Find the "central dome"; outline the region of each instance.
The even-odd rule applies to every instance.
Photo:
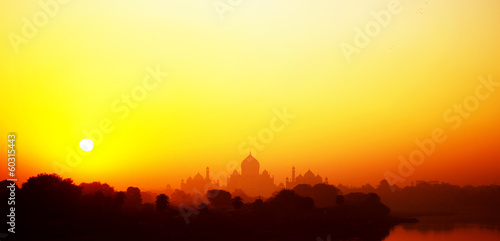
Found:
[[[257,159],[255,159],[251,154],[245,158],[242,162],[241,165],[242,175],[249,175],[253,176],[255,175],[259,175],[260,165],[260,164]]]
[[[304,177],[310,179],[315,178],[315,175],[309,170],[305,173]]]

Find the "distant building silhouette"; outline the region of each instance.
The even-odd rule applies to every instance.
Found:
[[[247,195],[252,196],[270,196],[276,191],[280,189],[274,184],[274,177],[270,176],[269,172],[265,170],[260,174],[260,164],[250,153],[249,156],[244,159],[241,164],[241,174],[235,170],[228,179],[227,189],[231,192],[233,192],[237,189],[243,190]]]
[[[173,190],[171,186],[169,183],[166,187],[165,192],[165,194],[169,196],[173,193],[174,189]]]
[[[219,187],[219,182],[215,183],[210,180],[209,171],[209,167],[207,167],[206,170],[206,174],[205,178],[199,173],[194,176],[194,178],[190,177],[184,183],[184,180],[181,181],[181,190],[187,193],[191,193],[194,194],[198,193],[205,194],[207,190],[216,189]]]
[[[441,183],[438,181],[429,181],[417,180],[416,183],[417,187],[419,185],[429,184],[427,185],[438,185]]]
[[[328,184],[328,177],[327,179],[326,177],[324,182],[322,177],[318,175],[316,175],[310,170],[307,171],[303,176],[300,174],[296,178],[295,173],[295,167],[292,167],[292,177],[290,181],[288,177],[286,179],[286,188],[288,189],[292,189],[296,186],[300,184],[307,184],[313,186],[321,183]]]

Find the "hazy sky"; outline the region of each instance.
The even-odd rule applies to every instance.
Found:
[[[492,184],[499,181],[500,159],[500,86],[493,85],[500,82],[500,2],[495,0],[475,1],[457,0],[427,1],[296,1],[242,0],[240,4],[228,5],[231,1],[129,0],[43,1],[7,0],[0,2],[0,81],[0,129],[5,139],[8,132],[17,132],[17,174],[21,181],[40,172],[57,172],[78,182],[101,181],[121,189],[131,186],[162,189],[167,183],[179,188],[181,179],[204,172],[207,166],[221,176],[244,158],[252,145],[248,136],[256,138],[253,154],[279,183],[290,177],[291,167],[295,166],[299,175],[310,169],[337,184],[359,185],[367,182],[375,185],[389,172],[402,178],[401,185],[417,180],[441,180],[458,184]],[[400,173],[401,156],[407,159],[418,147],[415,141],[431,138],[437,127],[442,140],[410,173]],[[96,145],[85,157],[78,158],[70,149],[82,156],[78,143],[85,138],[93,139]],[[99,128],[103,138],[96,134],[85,134]],[[1,153],[6,153],[6,144],[0,147]],[[5,166],[7,154],[0,156]],[[285,108],[290,118],[282,117]]]

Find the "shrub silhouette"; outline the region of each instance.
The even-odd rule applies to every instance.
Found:
[[[71,210],[75,208],[77,202],[80,198],[82,193],[81,188],[73,184],[73,180],[69,179],[63,179],[56,174],[40,174],[35,177],[31,177],[26,182],[22,184],[22,188],[20,191],[20,200],[25,211],[34,215],[46,215],[50,217],[57,217],[63,215],[69,214]],[[35,205],[31,204],[31,202],[37,203]]]
[[[254,201],[253,204],[253,208],[256,209],[262,209],[264,207],[264,203],[260,196],[259,197],[259,198]]]
[[[345,197],[342,195],[338,195],[336,198],[336,204],[339,206],[344,205],[345,201]]]
[[[126,198],[124,204],[125,207],[132,208],[137,208],[141,205],[142,201],[141,193],[139,188],[135,187],[128,187],[126,192],[125,194]]]
[[[168,208],[169,202],[169,197],[164,194],[161,194],[156,197],[156,209],[159,211],[164,211]]]
[[[327,207],[335,206],[336,202],[336,197],[341,191],[334,186],[326,184],[317,184],[311,187],[310,185],[306,184],[298,184],[293,190],[299,195],[305,197],[309,197],[313,198],[315,205],[322,208]]]
[[[243,202],[241,197],[237,196],[236,197],[232,199],[232,204],[234,208],[234,209],[238,210],[239,209],[243,206]]]
[[[232,204],[231,194],[228,192],[223,190],[213,189],[214,190],[209,190],[206,195],[211,205],[215,208],[231,208]]]
[[[270,200],[270,205],[272,209],[281,212],[287,212],[292,213],[308,211],[312,211],[314,208],[314,200],[309,197],[303,197],[297,194],[293,190],[287,189],[282,189],[276,196]]]

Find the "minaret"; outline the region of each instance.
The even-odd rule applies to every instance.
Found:
[[[295,183],[296,182],[295,175],[295,167],[292,167],[292,183]]]
[[[209,167],[207,167],[206,170],[206,179],[209,180]]]

